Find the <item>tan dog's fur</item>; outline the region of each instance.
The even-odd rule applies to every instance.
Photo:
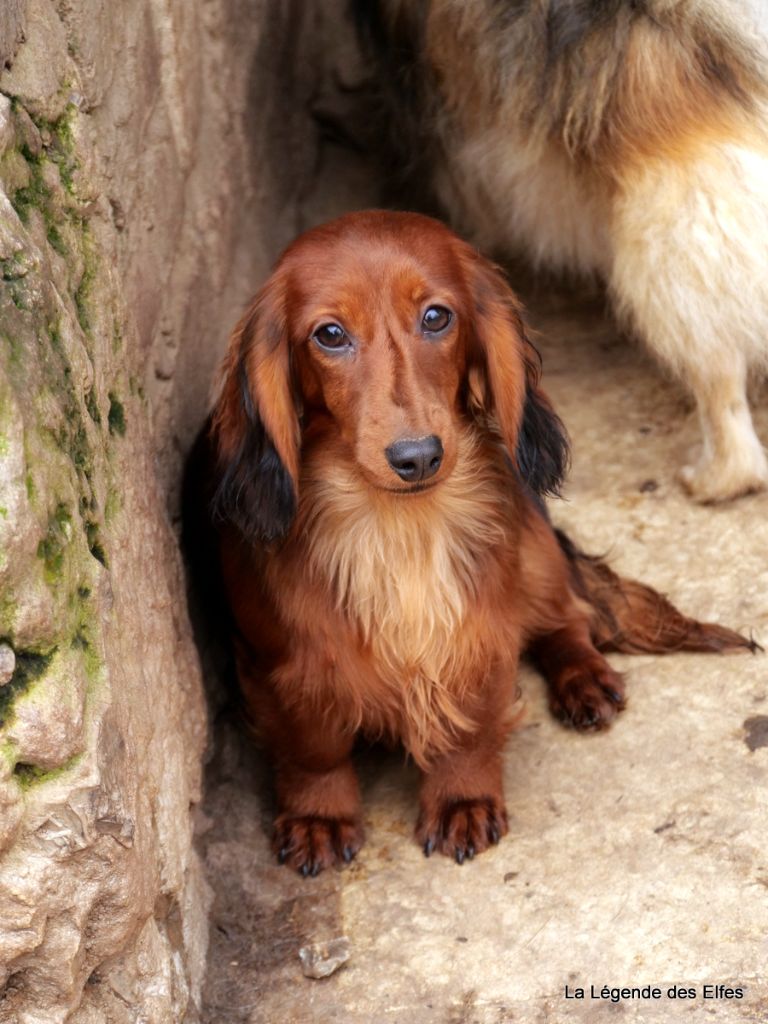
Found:
[[[420,86],[419,135],[431,133],[438,142],[432,162],[437,195],[457,226],[490,251],[524,251],[536,264],[604,277],[618,315],[642,336],[654,355],[694,393],[704,442],[698,461],[681,469],[681,480],[698,501],[725,500],[767,485],[768,463],[753,427],[746,397],[748,372],[764,372],[768,361],[768,140],[766,134],[767,59],[765,41],[751,24],[747,6],[728,0],[607,0],[603,5],[575,4],[561,0],[379,0],[380,17],[397,51],[415,53],[407,83]]]

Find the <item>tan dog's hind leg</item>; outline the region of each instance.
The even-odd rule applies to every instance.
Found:
[[[610,286],[619,314],[633,324],[654,354],[686,385],[696,399],[704,442],[698,462],[681,470],[682,483],[698,502],[723,501],[768,485],[768,462],[754,429],[746,398],[748,368],[764,369],[768,363],[768,155],[727,141],[702,143],[692,151],[648,159],[628,173],[614,202],[611,227],[612,263]]]

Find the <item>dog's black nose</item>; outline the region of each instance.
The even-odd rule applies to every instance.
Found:
[[[418,482],[432,477],[438,470],[441,464],[443,455],[443,447],[439,438],[434,435],[418,439],[405,439],[394,443],[385,450],[386,457],[394,472],[402,479],[409,482]]]

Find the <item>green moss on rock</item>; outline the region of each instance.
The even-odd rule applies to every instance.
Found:
[[[81,243],[81,251],[84,263],[82,275],[73,296],[77,314],[78,321],[84,333],[89,334],[92,326],[90,311],[90,301],[97,265],[94,242],[87,222],[82,222]]]
[[[69,103],[59,119],[55,121],[48,121],[41,118],[33,119],[42,136],[46,139],[46,151],[51,160],[58,165],[60,178],[65,189],[70,193],[74,193],[74,176],[80,165],[76,155],[76,148],[74,134],[74,125],[77,114],[77,106],[73,103]]]
[[[91,519],[84,522],[84,524],[88,546],[91,555],[105,567],[109,567],[106,552],[101,537],[100,525]]]
[[[14,765],[13,772],[22,789],[26,789],[32,786],[55,781],[77,766],[81,762],[83,755],[81,753],[74,756],[63,765],[52,769],[46,769],[35,765],[19,762]]]
[[[52,248],[63,257],[67,257],[68,251],[58,228],[55,224],[51,223],[47,225],[47,239]]]
[[[0,260],[0,274],[4,281],[14,281],[24,276],[27,272],[27,267],[23,259],[21,251],[16,251],[10,257]]]
[[[30,170],[30,181],[26,186],[16,189],[10,198],[13,207],[23,224],[28,226],[31,209],[37,209],[45,215],[51,199],[51,190],[44,180],[42,169],[42,163],[45,157],[35,157],[27,153],[23,153]]]
[[[109,392],[109,399],[110,404],[108,416],[109,430],[112,435],[124,436],[126,432],[126,423],[125,412],[123,404],[114,392]]]
[[[25,651],[16,651],[16,668],[10,681],[4,686],[0,688],[0,728],[4,725],[11,715],[14,703],[18,696],[28,690],[32,684],[44,674],[51,662],[56,649],[45,652]]]
[[[72,379],[72,372],[58,323],[54,323],[48,326],[48,340],[57,359],[45,362],[47,385],[54,394],[58,394],[63,416],[57,430],[52,432],[55,441],[60,450],[70,458],[79,476],[83,478],[90,493],[93,473],[93,454],[87,431],[83,409]],[[87,406],[90,396],[86,396],[86,406],[92,419],[100,423],[100,415],[94,398],[92,407]]]
[[[95,388],[92,388],[86,396],[86,407],[91,418],[96,425],[101,425],[101,415],[98,404]]]
[[[43,148],[35,153],[28,146],[14,151],[12,202],[23,225],[31,225],[36,246],[43,231],[49,247],[67,261],[55,264],[56,273],[67,283],[67,296],[49,286],[34,245],[0,261],[0,286],[7,285],[1,311],[6,327],[0,343],[7,342],[12,358],[4,360],[18,389],[33,380],[41,415],[24,414],[27,494],[38,522],[45,524],[52,494],[61,497],[38,544],[37,554],[42,563],[41,577],[53,590],[58,609],[56,635],[48,639],[77,652],[94,686],[101,677],[100,627],[95,618],[90,584],[100,571],[89,558],[108,566],[107,545],[103,536],[104,513],[99,506],[103,492],[108,506],[119,507],[119,496],[110,500],[111,479],[103,480],[102,471],[109,471],[107,447],[126,432],[126,410],[117,392],[96,387],[83,393],[80,369],[86,356],[96,360],[91,330],[96,326],[95,300],[99,263],[97,244],[89,224],[90,207],[82,201],[77,188],[76,106],[70,104],[62,117],[53,123],[36,120]],[[34,673],[43,674],[52,655],[42,653],[22,660],[10,683],[1,688],[0,701],[9,715],[15,695],[30,687]],[[13,635],[16,608],[0,606],[0,635]],[[46,446],[61,470],[57,479],[40,464],[40,445]],[[23,784],[38,780],[39,768],[21,764],[17,773]],[[112,344],[116,350],[123,345],[120,325],[112,318]],[[63,454],[75,473],[59,457]]]
[[[108,491],[104,514],[106,524],[111,523],[122,508],[122,499],[119,490],[114,486],[110,486]]]
[[[19,366],[23,352],[20,340],[14,335],[4,333],[0,333],[0,342],[4,343],[8,348],[10,353],[10,361],[12,366]]]
[[[65,551],[72,538],[72,514],[64,503],[58,505],[54,515],[50,518],[45,536],[38,544],[37,555],[44,561],[46,581],[51,584],[60,582],[64,561]]]

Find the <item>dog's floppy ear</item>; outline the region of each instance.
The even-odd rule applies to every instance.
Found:
[[[288,532],[296,511],[300,429],[291,380],[284,282],[275,274],[257,296],[233,332],[223,367],[221,389],[212,414],[212,432],[218,456],[219,483],[214,496],[214,514],[233,522],[248,539],[268,542],[281,538]]]
[[[538,351],[524,334],[524,343],[526,350],[526,392],[523,414],[516,451],[516,459],[520,475],[537,494],[558,496],[570,462],[569,440],[563,423],[554,411],[546,394],[538,386],[541,370],[541,363]]]
[[[500,269],[488,262],[473,250],[468,251],[469,280],[474,302],[473,335],[468,353],[469,405],[495,422],[521,478],[539,495],[558,494],[569,463],[569,446],[565,428],[539,385],[541,367],[539,354],[526,334],[520,305]]]

